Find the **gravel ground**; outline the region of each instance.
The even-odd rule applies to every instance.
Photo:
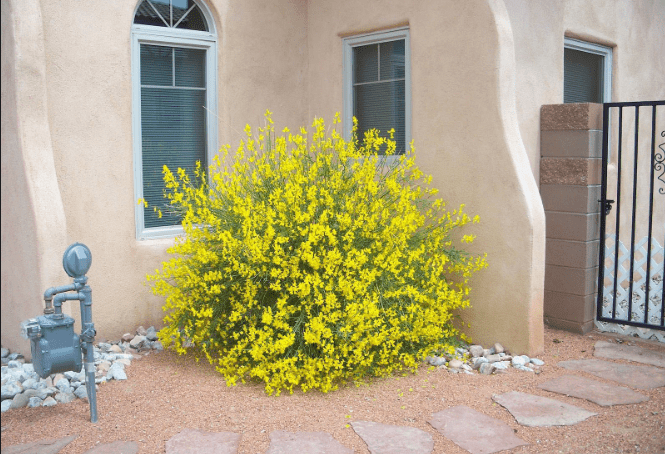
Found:
[[[637,391],[649,397],[649,402],[604,408],[587,401],[558,395],[539,389],[537,385],[555,377],[568,374],[586,375],[557,367],[557,361],[593,358],[593,344],[599,340],[613,340],[619,336],[594,333],[582,336],[546,328],[544,354],[537,356],[546,363],[539,375],[513,370],[493,376],[457,374],[422,367],[417,374],[400,375],[349,385],[329,394],[296,392],[278,397],[267,396],[260,384],[247,384],[228,388],[221,376],[208,364],[167,352],[154,353],[134,361],[127,369],[128,381],[112,381],[99,387],[98,400],[99,423],[90,424],[87,400],[48,408],[16,409],[2,414],[2,448],[21,443],[78,434],[78,438],[62,450],[60,454],[79,454],[99,444],[120,440],[137,442],[141,453],[163,453],[167,440],[185,428],[190,428],[213,432],[226,431],[242,433],[239,453],[264,453],[269,447],[269,433],[275,430],[296,431],[324,431],[357,453],[368,453],[367,447],[348,425],[351,420],[367,420],[389,424],[417,427],[431,434],[434,440],[434,453],[467,453],[442,436],[427,423],[429,416],[448,407],[464,405],[506,422],[529,446],[515,448],[511,453],[665,453],[665,388]],[[492,394],[520,391],[558,399],[599,414],[574,426],[539,428],[521,427],[504,408],[492,402]],[[625,343],[663,351],[664,344],[623,337]]]

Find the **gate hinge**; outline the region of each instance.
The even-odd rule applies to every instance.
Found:
[[[612,204],[615,203],[615,200],[606,199],[604,202],[604,212],[605,216],[609,215],[609,212],[610,214],[612,208]],[[603,203],[603,200],[599,199],[598,202]]]

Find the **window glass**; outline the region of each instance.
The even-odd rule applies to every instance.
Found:
[[[134,24],[149,25],[163,27],[173,27],[192,30],[203,31],[208,31],[207,24],[199,7],[191,0],[143,0],[137,10],[134,20]]]
[[[599,55],[572,49],[564,49],[564,103],[586,102],[603,103],[603,56]]]
[[[201,88],[205,87],[205,51],[197,49],[181,49],[175,49],[175,85],[181,87],[196,87]]]
[[[180,217],[163,209],[161,219],[152,207],[161,207],[165,205],[162,169],[165,164],[173,171],[183,167],[191,176],[197,161],[206,163],[206,124],[204,107],[206,103],[205,78],[205,50],[161,46],[141,45],[141,68],[142,72],[141,101],[141,117],[143,197],[150,206],[144,209],[144,220],[145,228],[160,227],[180,224]],[[169,59],[175,68],[175,78],[171,66],[163,63]],[[144,67],[148,75],[144,77]]]
[[[378,81],[378,45],[368,45],[366,46],[358,46],[353,49],[354,55],[354,65],[353,69],[354,77],[353,76],[354,83],[361,83],[374,81]]]
[[[173,62],[172,53],[172,48],[162,46],[146,45],[141,45],[141,85],[156,85],[169,86],[173,84],[173,74],[172,70]]]
[[[357,46],[353,47],[353,83],[352,92],[353,114],[358,120],[358,137],[362,140],[365,132],[371,129],[378,129],[383,136],[387,136],[387,131],[395,129],[396,154],[404,153],[406,146],[406,77],[405,40],[394,40],[381,43]]]
[[[380,67],[381,75],[381,80],[398,79],[403,79],[405,76],[405,51],[404,40],[399,40],[380,44],[380,51],[381,63]]]

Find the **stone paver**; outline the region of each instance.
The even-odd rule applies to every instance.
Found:
[[[594,356],[611,359],[622,359],[665,368],[665,351],[661,351],[651,350],[636,346],[623,345],[602,341],[598,341],[594,347]]]
[[[630,404],[643,402],[649,400],[649,398],[628,388],[614,385],[607,384],[594,380],[572,375],[567,375],[555,378],[539,385],[539,388],[556,393],[588,400],[602,406],[610,406],[624,404]]]
[[[618,382],[635,388],[644,389],[650,389],[665,386],[665,369],[661,369],[653,366],[629,365],[610,362],[594,359],[587,359],[583,360],[577,360],[563,361],[558,363],[559,366],[572,370],[577,370],[589,373],[598,377]]]
[[[165,450],[166,454],[233,454],[237,453],[241,435],[231,432],[220,432],[214,433],[190,429],[185,429],[167,441]]]
[[[465,406],[455,406],[433,414],[428,422],[444,436],[462,448],[473,454],[489,454],[530,444],[515,436],[512,428],[503,422],[485,415]]]
[[[51,439],[11,446],[1,450],[1,454],[56,454],[79,436],[77,435],[70,436],[58,439]]]
[[[99,445],[85,452],[84,454],[138,454],[139,450],[138,443],[131,441],[121,441],[119,440],[112,443],[105,444]]]
[[[575,406],[564,403],[557,400],[533,395],[525,393],[512,391],[508,393],[493,396],[493,400],[506,408],[515,418],[519,424],[531,427],[543,427],[567,425],[573,425],[597,414]]]
[[[291,454],[296,453],[303,454],[307,453],[316,454],[353,454],[352,450],[345,447],[336,440],[329,434],[325,432],[290,432],[278,430],[270,433],[271,444],[266,454]]]
[[[427,454],[432,452],[434,445],[431,435],[426,432],[416,428],[404,426],[389,425],[368,421],[355,421],[351,423],[354,430],[363,440],[367,445],[371,454]]]

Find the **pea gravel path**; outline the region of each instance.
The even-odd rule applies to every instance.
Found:
[[[353,428],[353,422],[370,421],[386,425],[411,427],[431,435],[434,453],[467,453],[427,422],[435,413],[459,406],[464,406],[504,423],[527,445],[511,448],[510,453],[665,453],[665,388],[638,389],[649,401],[604,407],[589,401],[544,390],[539,386],[558,377],[576,375],[611,385],[616,382],[558,366],[559,362],[594,358],[594,344],[599,341],[613,342],[618,337],[594,333],[584,336],[548,329],[545,333],[545,353],[537,356],[545,361],[540,374],[512,370],[491,376],[456,374],[424,367],[415,375],[411,374],[347,386],[338,391],[326,394],[312,392],[274,397],[266,396],[261,385],[249,384],[228,388],[219,374],[208,364],[167,352],[152,354],[133,362],[127,370],[128,381],[113,381],[101,386],[98,395],[99,424],[90,424],[88,402],[81,400],[48,408],[20,408],[2,414],[2,449],[47,438],[57,439],[73,435],[78,437],[58,452],[62,454],[80,454],[105,444],[123,442],[137,445],[140,453],[163,453],[169,440],[186,429],[208,432],[231,432],[242,435],[238,444],[238,453],[265,453],[270,448],[272,432],[321,432],[330,434],[335,441],[356,453],[369,453],[368,446]],[[514,391],[551,398],[597,414],[573,426],[528,427],[518,424],[512,414],[492,400],[493,396]],[[623,337],[623,346],[638,346],[662,355],[665,351],[664,345]],[[630,365],[636,364],[626,360],[603,358],[604,361]],[[468,430],[473,434],[474,426],[470,424]]]

